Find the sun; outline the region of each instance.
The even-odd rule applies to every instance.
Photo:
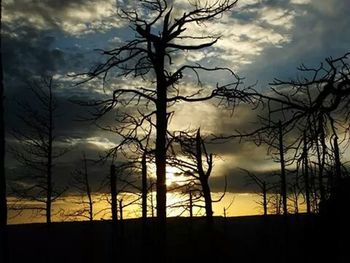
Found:
[[[171,166],[167,165],[169,166],[166,166],[166,186],[169,187],[175,185],[173,184],[181,185],[185,185],[186,183],[185,181],[189,178],[185,176],[181,173],[181,170],[175,167]],[[151,177],[154,179],[156,179],[156,168],[155,164],[150,164]]]
[[[167,166],[166,169],[166,183],[167,187],[171,186],[175,184],[183,185],[186,183],[184,182],[186,178],[185,176],[181,174],[181,170],[178,169],[178,168],[170,166]]]

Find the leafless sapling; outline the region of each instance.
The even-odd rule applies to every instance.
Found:
[[[208,223],[213,223],[213,213],[212,202],[220,202],[224,196],[226,191],[226,177],[225,180],[225,189],[219,200],[213,200],[211,194],[209,183],[209,179],[212,173],[213,165],[213,154],[208,152],[204,138],[201,136],[200,129],[199,129],[193,134],[186,132],[180,132],[174,136],[174,141],[180,145],[180,150],[170,163],[172,165],[179,169],[189,178],[189,182],[196,187],[199,194],[197,199],[204,198],[204,206]],[[193,193],[193,189],[191,189]]]
[[[255,184],[259,187],[259,195],[262,196],[262,201],[259,201],[258,204],[262,205],[263,209],[263,212],[264,216],[267,216],[268,212],[268,192],[270,189],[270,187],[268,183],[264,180],[258,177],[258,176],[251,172],[247,170],[243,169],[240,169],[246,173],[249,179],[249,183],[253,182]]]
[[[94,220],[94,202],[92,194],[93,189],[92,188],[88,171],[88,160],[85,153],[83,153],[82,160],[82,165],[81,169],[76,169],[73,173],[71,187],[81,195],[81,200],[77,203],[83,207],[74,212],[69,216],[78,217],[82,217],[87,219],[90,221]]]
[[[53,176],[54,161],[68,151],[67,149],[59,150],[55,149],[55,143],[57,139],[55,132],[55,122],[57,106],[54,93],[55,85],[52,77],[44,77],[39,81],[35,81],[29,85],[30,90],[33,95],[35,101],[35,105],[24,102],[19,104],[22,111],[18,116],[23,126],[19,129],[14,130],[13,135],[17,141],[19,146],[12,149],[11,150],[17,160],[25,169],[23,175],[17,177],[11,188],[16,197],[24,201],[34,201],[39,205],[29,206],[12,207],[12,209],[21,209],[28,208],[34,210],[45,212],[46,223],[50,224],[52,219],[52,203],[64,193],[66,189],[56,189]]]

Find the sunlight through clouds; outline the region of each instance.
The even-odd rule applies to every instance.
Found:
[[[67,139],[68,142],[73,146],[84,143],[91,144],[95,146],[100,149],[104,150],[108,150],[114,147],[116,147],[116,145],[115,143],[110,141],[108,138],[102,137],[87,137],[89,138],[75,139]]]
[[[211,48],[203,52],[189,52],[187,59],[190,61],[200,61],[209,64],[211,59],[224,61],[228,66],[234,69],[238,69],[242,65],[249,64],[267,48],[272,46],[281,47],[291,41],[291,31],[294,26],[294,20],[299,14],[290,7],[286,8],[267,5],[261,1],[239,1],[236,8],[233,8],[231,15],[226,14],[219,20],[214,19],[203,24],[192,24],[186,29],[186,34],[190,36],[221,36],[218,42]],[[183,0],[175,4],[177,8],[173,15],[181,15],[185,6],[187,1]],[[199,40],[185,39],[184,41],[192,44],[200,42]]]

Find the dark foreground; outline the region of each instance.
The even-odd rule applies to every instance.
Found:
[[[269,216],[265,218],[261,216],[229,218],[215,218],[214,225],[210,230],[203,218],[168,218],[167,237],[165,259],[160,260],[157,251],[164,243],[159,242],[157,236],[157,224],[155,220],[150,220],[145,231],[140,220],[126,220],[118,229],[118,238],[113,239],[113,231],[111,222],[107,221],[59,223],[54,223],[49,229],[43,224],[13,225],[8,227],[8,251],[9,261],[14,263],[31,262],[39,263],[46,262],[58,263],[121,262],[246,262],[344,262],[350,263],[350,236],[349,229],[342,226],[348,225],[347,217],[338,221],[312,216],[298,215],[300,216],[288,216],[287,220],[280,216]]]

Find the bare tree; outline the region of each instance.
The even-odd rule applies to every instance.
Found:
[[[259,110],[264,113],[258,115],[260,126],[251,132],[240,132],[236,135],[225,137],[230,138],[238,137],[243,138],[248,138],[257,143],[266,143],[269,147],[278,145],[283,146],[285,154],[279,159],[286,158],[285,166],[296,164],[300,159],[304,159],[304,192],[309,192],[304,196],[310,204],[311,188],[309,184],[309,165],[306,161],[311,159],[316,161],[316,170],[318,187],[312,186],[317,191],[321,204],[333,190],[337,188],[337,182],[342,176],[343,166],[341,162],[341,151],[339,151],[339,133],[348,134],[349,128],[350,106],[350,74],[349,53],[338,58],[327,58],[325,63],[321,63],[319,67],[312,68],[302,65],[297,69],[303,75],[294,80],[286,81],[275,79],[269,92],[262,93],[251,90],[246,92]],[[307,139],[307,148],[305,151],[304,140],[305,135]],[[283,152],[280,146],[279,153]]]
[[[310,190],[310,186],[309,169],[309,163],[308,150],[306,133],[304,133],[303,140],[304,147],[303,150],[303,170],[305,189],[305,197],[306,201],[307,213],[310,214],[311,212]]]
[[[282,200],[280,192],[280,185],[274,185],[274,190],[273,188],[272,194],[268,199],[269,206],[271,213],[278,215],[281,215],[282,213]]]
[[[121,163],[117,165],[111,164],[110,181],[110,198],[107,198],[111,205],[112,222],[116,223],[120,219],[120,215],[124,212],[119,210],[121,207],[124,208],[134,205],[142,205],[143,200],[142,199],[143,195],[142,190],[142,173],[141,177],[137,167],[135,169],[135,163],[131,161],[132,162],[127,162]],[[119,212],[119,218],[117,217]],[[122,206],[119,205],[122,204]]]
[[[72,181],[71,185],[75,191],[81,194],[81,201],[79,201],[79,205],[82,205],[83,207],[74,212],[71,216],[78,217],[82,217],[87,219],[90,221],[94,221],[94,210],[93,212],[94,201],[92,195],[92,191],[89,174],[88,173],[88,161],[85,153],[83,153],[82,160],[82,169],[76,169],[73,173]]]
[[[194,24],[202,24],[220,17],[235,6],[237,0],[222,0],[211,3],[198,1],[192,1],[191,8],[178,17],[174,17],[173,8],[169,6],[167,0],[153,0],[151,1],[140,1],[142,12],[137,8],[130,10],[120,10],[120,16],[128,22],[136,34],[135,38],[124,45],[111,50],[104,50],[100,52],[106,57],[106,62],[98,65],[86,75],[88,77],[83,82],[102,76],[105,83],[110,73],[116,70],[117,76],[126,78],[132,73],[134,78],[139,78],[146,84],[149,79],[152,85],[144,87],[128,87],[114,89],[112,99],[94,102],[94,106],[101,106],[98,116],[103,115],[118,106],[133,103],[137,106],[142,103],[143,116],[156,116],[156,122],[155,157],[157,182],[156,186],[157,198],[157,216],[164,227],[166,220],[166,169],[167,147],[167,133],[169,120],[171,115],[168,111],[168,106],[180,101],[189,102],[205,101],[217,97],[222,97],[229,91],[231,95],[230,101],[234,103],[242,97],[238,86],[240,81],[231,70],[224,68],[210,68],[195,64],[187,64],[175,68],[173,57],[183,55],[185,51],[199,50],[213,46],[219,40],[218,36],[195,36],[186,34],[186,29]],[[199,77],[200,71],[213,72],[223,70],[229,73],[235,80],[223,85],[218,84],[213,88],[204,93]],[[181,86],[181,81],[188,72],[193,72],[198,81],[200,88],[189,95]]]
[[[289,191],[288,199],[290,202],[289,206],[291,207],[291,211],[294,211],[294,214],[298,214],[299,212],[299,201],[301,193],[300,188],[298,182],[298,180],[295,180],[295,182],[289,183],[288,187]]]
[[[199,194],[196,199],[199,200],[202,196],[204,199],[204,206],[208,223],[213,223],[213,214],[212,203],[221,201],[226,191],[226,180],[225,183],[225,187],[224,194],[217,200],[213,200],[211,194],[209,183],[209,179],[212,173],[213,165],[213,153],[208,153],[205,141],[202,137],[199,128],[194,135],[187,132],[179,132],[179,135],[174,135],[174,141],[180,145],[180,152],[176,154],[181,156],[175,157],[170,161],[170,165],[174,166],[181,170],[189,179],[189,183],[186,185],[193,185],[188,189],[193,192],[196,190]],[[200,186],[197,190],[191,188]]]
[[[55,85],[51,77],[44,77],[39,81],[35,81],[28,86],[34,97],[36,104],[20,103],[22,112],[17,115],[24,127],[14,130],[13,135],[16,139],[19,145],[11,150],[17,160],[25,169],[24,175],[17,177],[12,186],[12,190],[17,198],[36,202],[38,205],[26,207],[27,208],[45,212],[46,222],[50,225],[52,218],[52,203],[64,193],[65,189],[55,189],[54,185],[53,174],[54,161],[62,155],[68,150],[54,150],[54,144],[57,138],[54,133],[55,129],[55,121],[57,106],[55,99],[54,90]],[[45,203],[45,208],[40,204]]]
[[[114,224],[116,223],[118,219],[117,212],[117,183],[116,168],[114,164],[112,164],[110,168],[110,185],[111,203],[111,209],[112,221]]]
[[[256,175],[247,170],[243,169],[240,169],[246,173],[249,179],[249,183],[253,182],[255,184],[259,187],[259,194],[262,198],[262,201],[259,201],[258,204],[262,205],[263,209],[264,216],[267,216],[268,212],[268,195],[267,197],[268,192],[270,189],[270,187],[265,180],[263,180]]]
[[[148,180],[147,157],[147,153],[145,150],[142,155],[141,162],[142,181],[142,214],[143,224],[145,225],[147,218],[147,205],[148,187]]]
[[[154,162],[154,150],[151,148],[150,141],[154,124],[151,119],[144,116],[140,117],[134,116],[126,112],[123,112],[123,117],[117,120],[118,122],[116,126],[112,127],[99,125],[99,127],[106,131],[111,132],[121,138],[119,144],[107,151],[103,159],[106,159],[110,157],[113,159],[128,160],[127,164],[123,165],[125,169],[135,168],[135,173],[141,173],[142,213],[142,217],[143,225],[145,225],[147,218],[147,210],[148,206],[147,204],[149,188],[148,179],[148,167],[150,163]]]
[[[281,192],[283,208],[283,214],[286,215],[287,215],[287,185],[286,178],[285,159],[284,157],[285,151],[283,140],[283,133],[281,121],[279,123],[279,152],[280,156],[281,174]]]

